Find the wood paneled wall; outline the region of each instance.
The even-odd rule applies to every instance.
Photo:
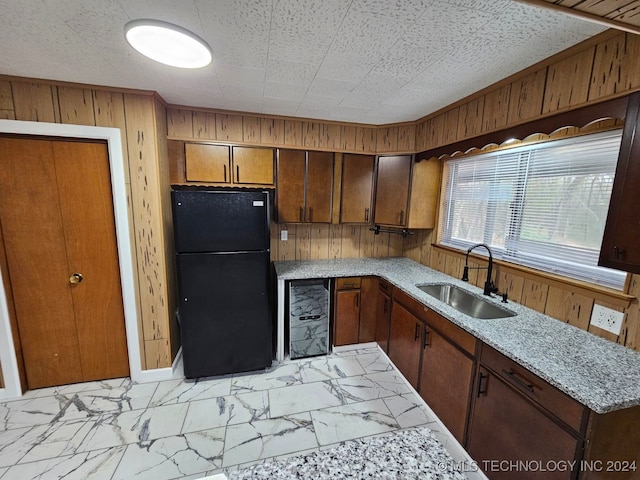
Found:
[[[616,31],[608,31],[535,65],[418,121],[416,128],[416,151],[423,151],[457,142],[547,116],[619,96],[640,89],[640,36]]]
[[[177,338],[170,333],[175,322],[173,312],[176,296],[174,282],[167,282],[167,275],[173,275],[172,234],[168,199],[169,181],[166,148],[166,110],[163,104],[150,93],[133,93],[4,77],[0,77],[0,118],[20,120],[102,126],[120,128],[122,137],[131,235],[138,306],[138,315],[142,369],[170,367],[177,348]],[[170,344],[171,338],[175,338],[175,345]]]
[[[169,108],[167,114],[168,139],[181,140],[198,140],[242,144],[354,153],[412,153],[415,149],[415,125],[411,123],[379,127],[331,122],[310,121],[270,116],[259,116],[248,114],[231,114],[227,112],[210,110],[204,111],[181,108]]]
[[[640,88],[640,36],[616,31],[608,31],[598,36],[449,106],[419,121],[416,127],[416,151],[423,151],[450,144],[455,152],[455,143],[488,133],[633,92]],[[544,275],[500,264],[496,272],[496,283],[501,291],[507,291],[511,299],[536,310],[636,350],[640,350],[640,308],[637,299],[631,301],[568,282],[553,280]],[[430,254],[428,259],[422,258],[421,262],[435,269],[456,277],[461,275],[464,258],[463,254],[422,245],[420,249]],[[595,303],[625,312],[622,333],[618,336],[589,325],[592,308]],[[640,276],[632,274],[627,292],[630,297],[637,297],[640,293]],[[478,286],[482,286],[483,278],[477,279],[478,271],[472,271],[471,281]],[[481,264],[483,260],[474,260],[473,265]],[[436,240],[430,237],[426,241]]]

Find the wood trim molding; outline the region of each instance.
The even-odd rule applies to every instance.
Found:
[[[635,34],[640,34],[640,27],[629,23],[619,21],[594,14],[574,8],[556,4],[545,0],[515,0],[521,3],[532,5],[537,7],[544,8],[558,12],[607,27]]]
[[[453,154],[460,151],[465,152],[474,148],[481,148],[489,144],[501,145],[509,139],[523,139],[535,133],[550,134],[560,128],[567,126],[582,126],[602,118],[625,118],[629,95],[619,98],[583,107],[505,129],[467,139],[459,142],[438,147],[418,153],[416,157],[416,161]]]

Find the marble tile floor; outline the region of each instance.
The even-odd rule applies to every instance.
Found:
[[[21,399],[0,404],[0,480],[59,479],[126,480],[201,478],[262,462],[330,448],[346,440],[375,436],[414,426],[428,426],[456,461],[464,461],[460,448],[375,344],[337,351],[327,356],[284,361],[262,372],[192,380],[177,380],[140,384],[132,383],[128,378],[86,383],[29,391]],[[467,474],[469,479],[482,478]]]

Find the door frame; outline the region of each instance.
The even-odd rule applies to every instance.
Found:
[[[134,278],[133,248],[130,232],[122,142],[120,129],[116,128],[10,120],[0,120],[0,133],[35,135],[39,136],[105,140],[107,144],[112,188],[118,258],[119,263],[130,374],[132,381],[151,381],[159,378],[146,378],[142,371],[138,324],[136,289]],[[18,398],[22,395],[16,355],[3,282],[0,282],[0,360],[5,389],[0,389],[0,399]],[[161,377],[171,376],[170,367],[168,372],[162,372]]]

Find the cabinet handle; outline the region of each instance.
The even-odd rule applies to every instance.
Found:
[[[368,223],[369,221],[369,208],[365,208],[365,222]]]
[[[430,346],[429,342],[430,334],[430,333],[426,327],[425,326],[424,335],[423,346],[423,350]]]
[[[314,221],[312,220],[313,216],[313,211],[312,207],[309,207],[309,222],[310,222]]]
[[[403,224],[404,216],[404,211],[402,210],[400,210],[400,217],[399,224],[401,225]]]
[[[301,206],[299,210],[300,223],[304,221],[304,208]]]
[[[383,313],[387,313],[388,311],[388,305],[389,301],[386,297],[384,300],[383,311]]]
[[[359,292],[355,297],[355,304],[356,308],[359,308],[359,295],[360,297]]]
[[[614,255],[616,260],[624,259],[626,252],[627,251],[616,246],[614,246]]]
[[[239,165],[236,165],[236,182],[240,182]]]
[[[226,184],[227,180],[227,165],[225,165],[227,164],[223,165],[223,169],[224,181]]]
[[[415,326],[415,330],[414,341],[416,341],[418,340],[420,335],[419,334],[420,324],[416,322]]]
[[[487,388],[486,390],[487,385],[485,382],[483,386],[483,380],[488,379],[489,375],[486,375],[481,372],[480,371],[479,376],[477,392],[477,397],[479,397],[483,394],[487,394]]]
[[[507,371],[503,369],[503,373],[507,375],[509,379],[510,379],[516,384],[527,390],[532,393],[534,393],[534,386],[528,382],[525,378],[520,375],[512,370]]]

